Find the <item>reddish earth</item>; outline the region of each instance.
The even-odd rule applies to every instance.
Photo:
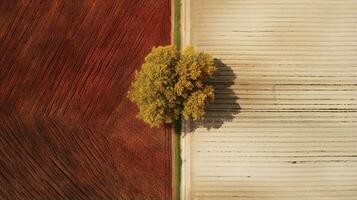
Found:
[[[134,70],[138,68],[151,47],[170,43],[170,1],[166,0],[77,0],[73,1],[63,0],[1,0],[0,5],[0,168],[0,199],[169,199],[171,195],[171,161],[170,128],[151,129],[135,118],[137,108],[125,96],[133,76]]]

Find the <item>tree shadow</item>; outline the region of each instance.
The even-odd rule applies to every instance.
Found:
[[[231,86],[234,85],[234,82],[237,77],[233,70],[229,66],[225,64],[219,59],[214,59],[214,62],[217,68],[217,70],[213,78],[209,81],[215,89],[215,98],[213,102],[209,104],[205,110],[205,114],[202,119],[194,122],[189,122],[186,126],[186,131],[191,132],[198,128],[206,128],[207,130],[214,129],[219,129],[225,122],[229,122],[233,120],[235,115],[236,115],[240,112],[241,108],[238,102],[238,98],[236,94],[233,90]]]

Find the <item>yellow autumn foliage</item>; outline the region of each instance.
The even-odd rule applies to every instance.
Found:
[[[204,113],[204,108],[208,103],[214,96],[214,89],[205,82],[212,76],[216,70],[212,56],[206,53],[202,52],[197,52],[192,46],[188,46],[183,52],[179,62],[176,67],[176,71],[178,75],[178,80],[175,86],[175,91],[177,96],[182,97],[183,101],[182,110],[182,115],[186,120],[192,117],[195,121],[196,120],[202,117]]]
[[[201,90],[199,90],[192,92],[192,94],[184,101],[182,115],[185,119],[189,119],[191,116],[193,120],[196,120],[200,118],[204,115],[204,109],[210,99],[212,99],[214,95],[214,90],[212,86],[206,86]]]
[[[138,117],[153,127],[160,125],[169,119],[173,119],[182,116],[186,119],[198,119],[203,116],[205,107],[214,95],[214,88],[205,82],[212,76],[216,69],[214,65],[213,58],[208,53],[198,52],[191,46],[187,47],[182,54],[173,46],[160,47],[153,48],[152,52],[147,56],[141,70],[136,72],[135,79],[131,86],[128,95],[129,99],[137,104],[139,108],[139,112]]]

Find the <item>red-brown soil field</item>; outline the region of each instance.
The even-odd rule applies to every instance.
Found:
[[[0,168],[0,199],[148,199],[171,199],[171,135],[169,128],[151,129],[135,118],[138,108],[128,101],[126,94],[134,75],[135,69],[139,68],[145,56],[153,46],[170,44],[171,14],[171,1],[166,0],[0,0]]]

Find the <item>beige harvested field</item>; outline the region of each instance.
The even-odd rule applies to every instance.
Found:
[[[206,118],[202,122],[191,124],[186,123],[186,134],[183,138],[183,177],[182,194],[185,199],[223,199],[306,200],[357,200],[357,0],[299,0],[184,0],[184,44],[191,43],[199,49],[211,53],[218,59],[219,70],[212,81],[217,88],[216,102],[208,107]]]

